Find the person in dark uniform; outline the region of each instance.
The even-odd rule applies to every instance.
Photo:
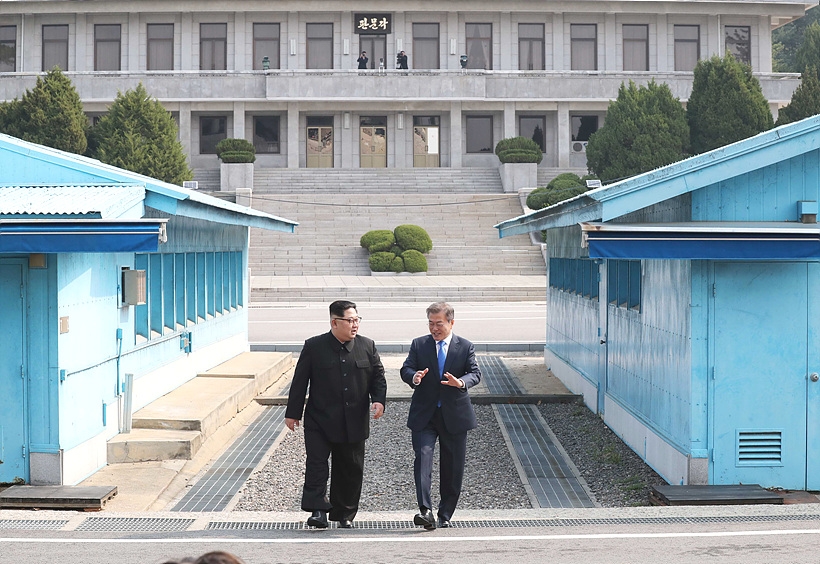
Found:
[[[311,527],[328,528],[328,519],[339,522],[340,528],[350,528],[357,512],[362,488],[365,442],[369,435],[368,409],[372,409],[374,419],[379,419],[384,414],[387,386],[383,366],[373,340],[357,334],[361,322],[355,303],[348,301],[335,301],[329,306],[331,331],[306,340],[298,359],[291,384],[285,417],[286,426],[293,431],[298,427],[304,411],[304,431],[307,460],[301,504],[303,511],[312,512],[306,523]],[[326,494],[328,477],[330,477],[330,497]],[[304,402],[309,387],[310,391],[306,407]],[[328,465],[328,459],[332,457],[332,471]]]
[[[369,60],[365,51],[362,51],[359,58],[357,60],[358,65],[358,69],[367,69],[368,67],[368,62]]]
[[[397,56],[397,69],[408,69],[408,57],[403,49]]]

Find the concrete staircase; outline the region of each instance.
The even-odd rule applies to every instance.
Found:
[[[132,420],[132,432],[116,435],[108,443],[107,459],[109,464],[182,459],[191,459],[206,439],[248,405],[259,395],[284,376],[290,376],[294,365],[291,353],[273,352],[246,352],[200,375],[134,413]]]

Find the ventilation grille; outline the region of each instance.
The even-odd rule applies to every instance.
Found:
[[[777,466],[782,465],[782,431],[776,430],[758,430],[754,431],[737,431],[737,465],[742,466]]]

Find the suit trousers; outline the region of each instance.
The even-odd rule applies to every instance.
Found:
[[[441,408],[437,408],[432,418],[422,430],[412,432],[412,443],[415,455],[414,468],[414,476],[418,504],[420,509],[432,509],[431,490],[433,460],[436,439],[438,438],[440,450],[440,502],[438,506],[438,516],[444,520],[450,520],[455,510],[460,494],[463,480],[466,454],[467,432],[452,434],[447,431],[441,416]]]
[[[312,512],[318,510],[329,511],[329,520],[353,520],[357,512],[362,488],[365,447],[365,441],[358,442],[334,443],[329,441],[320,430],[305,429],[305,446],[307,458],[304,484],[301,504],[302,510]],[[327,495],[328,478],[330,476],[330,499]],[[331,459],[330,470],[327,462]]]

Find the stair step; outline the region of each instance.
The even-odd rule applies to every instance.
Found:
[[[203,441],[202,433],[197,431],[183,430],[133,429],[130,433],[117,435],[107,442],[107,459],[109,464],[182,459],[191,459],[201,446]]]

